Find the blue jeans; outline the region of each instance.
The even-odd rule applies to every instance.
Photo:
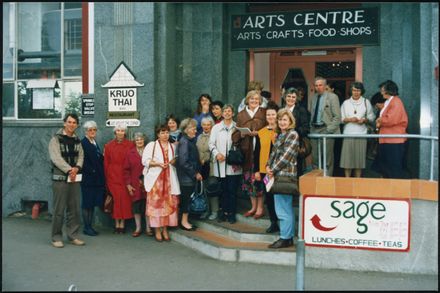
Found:
[[[220,200],[221,206],[224,213],[228,213],[231,217],[235,217],[236,211],[236,195],[239,184],[242,175],[228,175],[224,178],[221,178],[222,190],[223,191]]]
[[[285,240],[293,238],[295,233],[295,221],[293,205],[293,195],[274,194],[275,208],[276,214],[280,222],[280,238]]]

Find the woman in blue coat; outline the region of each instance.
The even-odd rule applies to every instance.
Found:
[[[84,162],[82,172],[83,177],[81,182],[82,204],[82,211],[84,227],[83,233],[90,236],[96,236],[98,233],[92,226],[93,215],[95,206],[103,206],[104,195],[105,191],[105,179],[103,161],[103,154],[95,139],[97,131],[97,124],[93,121],[88,121],[84,123],[85,136],[81,141],[84,152]]]

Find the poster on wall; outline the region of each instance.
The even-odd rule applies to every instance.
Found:
[[[32,90],[32,106],[33,110],[41,110],[54,109],[54,90],[51,88],[36,88]]]

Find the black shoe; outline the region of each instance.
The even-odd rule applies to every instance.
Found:
[[[272,223],[268,229],[267,228],[266,233],[274,233],[280,231],[279,227],[276,223]]]
[[[231,225],[232,224],[236,223],[236,217],[234,216],[228,216],[228,221]]]
[[[178,226],[183,230],[188,231],[195,231],[196,229],[197,228],[193,226],[190,228],[186,228],[185,226],[181,225]]]
[[[227,218],[225,214],[223,213],[219,213],[218,218],[217,216],[217,220],[219,223],[222,222],[226,221],[226,217]]]
[[[97,236],[97,232],[96,234],[90,227],[86,227],[88,228],[84,228],[83,232],[85,235],[92,236]]]
[[[97,235],[100,233],[97,231],[92,227],[89,228]]]
[[[283,248],[291,246],[293,246],[293,240],[291,239],[281,239],[281,238],[279,239],[267,247],[271,248],[275,248],[275,249],[279,248]]]

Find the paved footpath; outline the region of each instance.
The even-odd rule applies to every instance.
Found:
[[[215,260],[200,254],[175,242],[158,243],[153,238],[145,236],[134,238],[128,233],[124,235],[114,235],[110,228],[102,227],[100,235],[92,238],[81,233],[81,238],[87,242],[83,247],[74,246],[65,242],[65,248],[53,248],[50,244],[50,222],[43,219],[33,220],[27,217],[20,218],[2,218],[2,291],[66,291],[71,284],[75,284],[78,291],[160,291],[167,290],[184,291],[215,290],[240,291],[244,290],[257,291],[295,290],[295,267],[227,262]],[[382,273],[350,272],[339,270],[305,269],[305,290],[312,290],[438,290],[438,275],[415,275]]]

